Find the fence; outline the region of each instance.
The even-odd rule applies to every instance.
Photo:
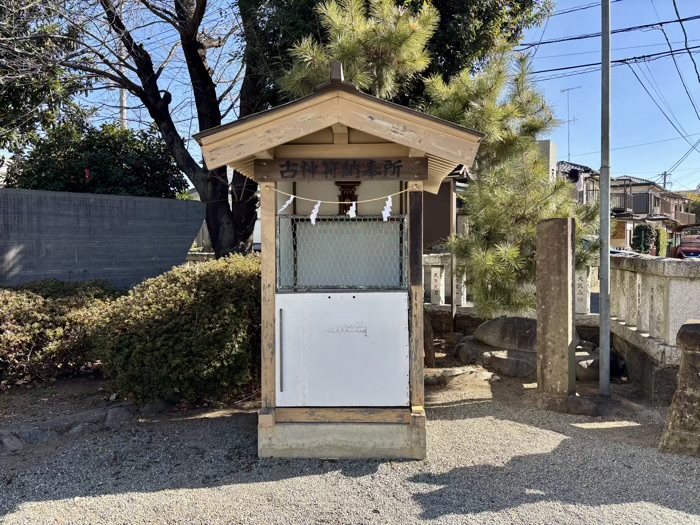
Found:
[[[452,266],[453,257],[448,253],[434,253],[432,254],[424,254],[423,259],[425,291],[424,302],[436,306],[448,304],[452,304],[452,280],[454,274]],[[591,314],[591,295],[598,287],[598,267],[593,267],[576,273],[576,314]],[[457,278],[455,284],[455,296],[456,306],[472,306],[471,299],[468,289],[463,283],[461,279]]]
[[[668,346],[676,346],[676,333],[687,320],[700,318],[700,261],[660,258],[639,255],[641,256],[611,256],[611,314],[617,323],[628,329]]]

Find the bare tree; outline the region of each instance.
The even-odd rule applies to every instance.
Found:
[[[146,120],[155,123],[179,167],[194,185],[206,207],[206,222],[217,257],[250,249],[257,208],[257,185],[237,172],[229,182],[225,169],[209,170],[199,160],[198,150],[189,140],[192,133],[219,125],[226,116],[235,117],[240,106],[239,89],[244,70],[243,50],[243,26],[237,5],[226,1],[196,0],[0,0],[0,12],[14,14],[0,18],[0,84],[31,82],[46,72],[64,71],[75,85],[91,87],[86,102],[103,108],[117,107],[99,94],[125,88],[136,103],[129,111],[142,125]],[[32,13],[32,23],[16,23],[27,13]]]

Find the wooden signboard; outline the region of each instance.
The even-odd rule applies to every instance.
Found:
[[[255,160],[254,167],[256,180],[263,182],[340,180],[355,181],[378,180],[397,180],[412,181],[426,180],[428,176],[428,158],[418,158],[406,157],[401,158],[343,159],[285,159]]]

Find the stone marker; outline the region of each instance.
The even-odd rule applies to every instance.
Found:
[[[687,454],[700,456],[700,320],[692,320],[681,326],[676,339],[678,347],[681,351],[681,361],[678,376],[678,386],[672,402],[665,431],[660,444],[660,450],[666,452]]]
[[[574,272],[575,220],[571,218],[545,220],[537,226],[536,255],[537,325],[537,374],[538,390],[544,397],[553,399],[553,406],[561,403],[563,409],[567,404],[567,398],[575,394],[575,330],[573,310],[574,306]]]

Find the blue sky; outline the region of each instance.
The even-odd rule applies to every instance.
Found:
[[[612,176],[630,175],[653,180],[675,163],[690,149],[689,145],[666,119],[625,64],[612,69]],[[569,92],[572,119],[577,118],[571,126],[571,161],[600,168],[600,71],[561,78],[547,79],[555,74],[534,75],[562,123],[550,138],[558,144],[560,160],[567,160],[567,101],[564,89],[581,87]],[[700,139],[700,122],[682,85],[671,58],[663,58],[633,67],[667,114],[692,143]],[[600,61],[600,37],[538,46],[532,68],[537,71]],[[527,31],[524,42],[537,42],[600,31],[600,6],[551,17],[546,26]],[[677,19],[671,0],[648,0],[619,0],[612,4],[612,29],[621,28]],[[658,28],[612,35],[613,60],[669,51],[663,34]],[[670,189],[678,191],[695,188],[700,182],[700,152],[693,151],[672,174]],[[700,83],[688,53],[675,56],[687,85],[700,111]],[[684,49],[684,36],[679,23],[663,26],[674,49]],[[677,0],[681,18],[700,14],[700,0]],[[690,47],[700,45],[700,20],[685,22]],[[560,0],[554,12],[590,4],[593,0]],[[700,69],[700,49],[696,49],[694,57]]]

